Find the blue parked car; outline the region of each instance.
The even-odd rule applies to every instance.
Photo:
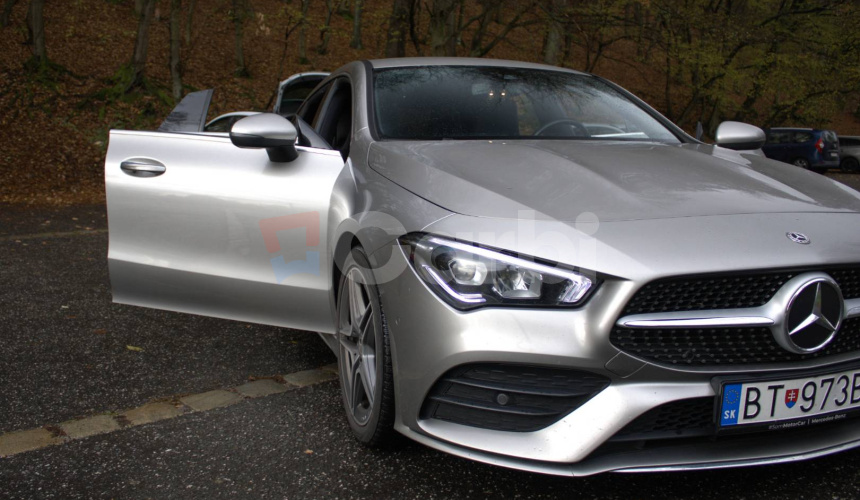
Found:
[[[793,164],[799,167],[820,173],[824,173],[830,168],[838,168],[840,163],[840,148],[837,135],[834,131],[805,128],[772,128],[766,130],[767,140],[762,149],[765,155],[769,158]]]

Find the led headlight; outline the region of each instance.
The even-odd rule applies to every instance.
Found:
[[[482,306],[503,305],[542,307],[574,307],[581,304],[595,284],[594,277],[587,276],[583,273],[541,262],[525,259],[494,250],[431,235],[411,234],[400,238],[410,261],[417,273],[440,297],[453,306],[460,309],[469,309]]]

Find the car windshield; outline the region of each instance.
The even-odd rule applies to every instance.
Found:
[[[679,143],[679,139],[656,119],[613,87],[595,77],[565,72],[516,68],[451,66],[427,66],[376,70],[374,74],[374,93],[376,124],[380,135],[387,139],[433,140],[454,139],[513,139],[526,138],[648,141]]]

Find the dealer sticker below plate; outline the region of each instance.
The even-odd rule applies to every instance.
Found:
[[[860,370],[856,369],[834,374],[778,381],[770,381],[743,383],[732,383],[723,385],[719,422],[721,428],[730,428],[756,424],[770,424],[768,428],[775,429],[824,423],[846,418],[848,410],[860,408]]]

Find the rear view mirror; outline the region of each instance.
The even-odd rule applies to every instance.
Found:
[[[730,121],[724,121],[718,127],[716,133],[716,145],[733,150],[755,150],[761,148],[767,138],[763,130],[755,126],[740,122]]]
[[[289,162],[294,160],[299,156],[295,147],[297,132],[294,126],[285,118],[275,113],[264,113],[246,117],[236,122],[229,133],[231,141],[235,146],[242,148],[265,148],[271,162]]]

